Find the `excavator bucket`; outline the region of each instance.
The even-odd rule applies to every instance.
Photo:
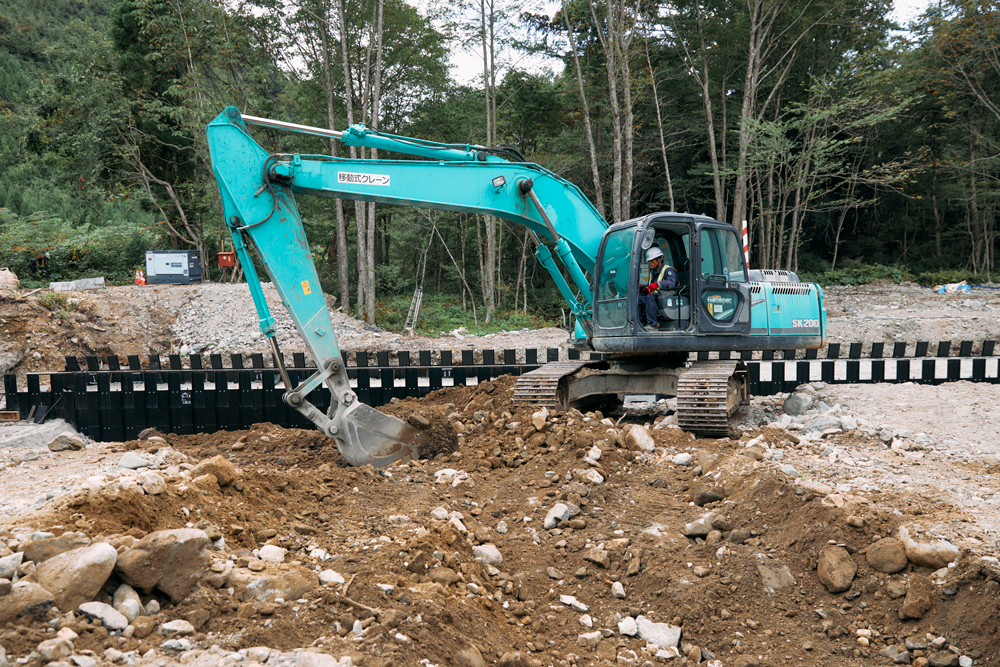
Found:
[[[339,433],[335,438],[340,454],[353,466],[362,466],[370,464],[376,468],[388,465],[396,461],[409,458],[416,459],[422,432],[394,417],[385,414],[360,402],[356,403],[341,414],[339,419],[340,425]]]

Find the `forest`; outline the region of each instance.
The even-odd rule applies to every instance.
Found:
[[[691,212],[750,227],[750,266],[791,270],[823,284],[912,279],[926,285],[963,279],[982,284],[995,280],[1000,191],[1000,5],[994,0],[940,0],[907,26],[891,22],[892,0],[568,0],[539,7],[510,0],[428,0],[419,4],[388,0],[7,0],[0,9],[0,262],[31,283],[28,263],[40,252],[50,252],[52,280],[103,274],[111,283],[130,283],[146,249],[199,249],[206,258],[229,246],[203,128],[227,105],[249,114],[339,130],[358,123],[386,132],[449,143],[511,148],[580,187],[610,224],[657,211]],[[494,217],[303,197],[298,199],[324,288],[349,313],[379,326],[400,328],[415,289],[425,292],[423,331],[530,326],[561,321],[564,306],[551,280],[537,264],[526,230]],[[378,159],[406,157],[344,146],[321,138],[257,128],[255,137],[267,150]],[[478,66],[478,77],[459,82],[448,61],[456,51]]]

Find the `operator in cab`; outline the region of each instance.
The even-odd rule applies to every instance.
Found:
[[[678,284],[678,278],[676,270],[664,262],[662,250],[655,246],[647,250],[646,259],[649,265],[650,275],[649,284],[639,286],[638,306],[639,316],[644,327],[654,329],[658,328],[658,320],[659,310],[657,302],[657,295],[662,291],[675,289]]]

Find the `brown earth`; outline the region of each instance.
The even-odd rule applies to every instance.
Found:
[[[650,430],[661,455],[638,462],[620,434],[634,419],[602,423],[602,414],[559,413],[538,433],[531,424],[531,412],[510,403],[510,377],[474,388],[447,389],[386,407],[401,418],[417,412],[439,423],[461,422],[466,430],[456,450],[382,471],[344,468],[331,442],[314,432],[259,425],[247,431],[196,436],[162,436],[191,463],[222,453],[243,470],[243,489],[189,486],[183,493],[174,485],[157,497],[124,492],[113,499],[73,495],[48,513],[31,515],[19,524],[58,533],[72,528],[109,541],[188,525],[217,527],[226,540],[226,554],[238,558],[269,542],[290,549],[289,558],[310,567],[335,569],[349,581],[349,590],[327,586],[280,605],[241,601],[208,586],[175,607],[164,597],[158,621],[185,618],[203,621],[194,640],[233,650],[261,645],[283,650],[307,647],[369,665],[462,664],[454,656],[474,644],[489,664],[530,665],[607,664],[633,650],[641,662],[654,659],[642,640],[619,635],[616,622],[631,613],[682,626],[683,641],[712,653],[724,665],[862,666],[891,663],[878,652],[911,636],[940,635],[985,666],[1000,664],[996,653],[999,612],[996,576],[966,560],[954,575],[955,595],[935,590],[933,607],[921,620],[901,621],[897,613],[903,600],[890,598],[888,584],[931,571],[910,565],[901,574],[883,575],[869,568],[863,554],[874,536],[894,535],[900,523],[917,518],[956,522],[969,519],[949,506],[890,491],[851,495],[840,509],[749,454],[743,445],[758,436],[767,447],[794,447],[795,436],[775,427],[746,432],[740,441],[698,440],[674,427]],[[830,595],[814,573],[819,552],[829,544],[841,544],[852,554],[859,571],[849,592]],[[158,635],[121,641],[77,619],[77,649],[149,650],[164,640]],[[0,638],[9,655],[26,656],[46,635],[43,624],[7,627]],[[594,628],[615,630],[592,650],[577,645],[577,636],[590,631],[558,597],[569,593],[588,606]],[[582,509],[577,526],[547,531],[540,526],[548,508],[558,499],[573,501]],[[504,556],[499,575],[490,576],[471,554],[477,543],[494,543]],[[708,511],[716,512],[719,535],[693,539],[682,536],[682,527]],[[604,483],[581,482],[585,453],[596,443],[604,452],[594,467],[606,477]],[[435,507],[461,512],[469,537],[429,515]],[[450,569],[451,584],[406,567],[421,560]],[[376,617],[361,640],[338,636],[333,624],[348,628],[367,617]],[[781,587],[768,592],[761,574],[786,566],[792,576]],[[448,467],[469,473],[457,486],[435,482],[435,472]],[[164,444],[154,439],[112,445],[110,451],[153,450]],[[681,450],[693,453],[703,475],[669,462]],[[607,568],[585,559],[589,549],[602,544],[607,552]],[[707,489],[724,496],[701,507],[692,504]],[[324,562],[308,555],[317,546],[334,557]],[[871,630],[871,646],[860,645],[858,630]],[[624,584],[625,600],[612,596],[613,582]],[[395,586],[385,594],[375,584]]]

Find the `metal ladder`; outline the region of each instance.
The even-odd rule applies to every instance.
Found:
[[[423,294],[422,288],[416,288],[412,298],[408,314],[404,326],[404,330],[414,331],[416,325],[419,321],[419,317]]]

